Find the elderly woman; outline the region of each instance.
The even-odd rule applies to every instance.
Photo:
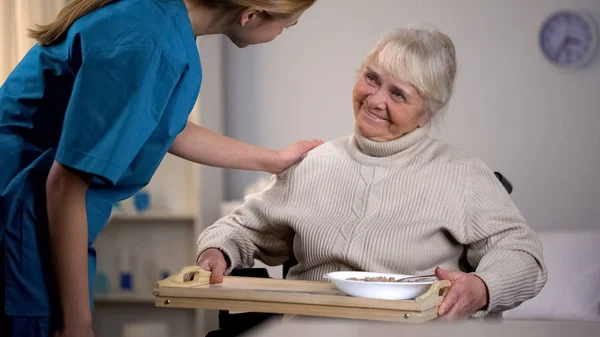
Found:
[[[513,308],[538,294],[547,279],[540,240],[530,228],[491,169],[481,160],[428,136],[432,120],[447,104],[452,94],[456,68],[455,49],[449,37],[438,31],[420,28],[407,28],[392,31],[382,39],[365,59],[353,90],[355,132],[350,136],[328,142],[311,151],[301,162],[273,178],[269,186],[259,193],[248,196],[244,205],[206,229],[198,238],[198,265],[212,272],[211,281],[217,283],[234,268],[252,266],[255,258],[269,265],[279,265],[293,256],[299,261],[288,273],[287,278],[321,281],[326,273],[343,270],[353,270],[409,274],[436,274],[438,278],[450,280],[452,285],[439,310],[439,314],[448,318],[479,317]]]

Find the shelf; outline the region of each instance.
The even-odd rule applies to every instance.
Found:
[[[154,304],[155,300],[154,296],[150,295],[143,294],[139,294],[131,293],[133,294],[123,293],[118,293],[114,294],[94,294],[94,302],[99,303],[141,303]]]
[[[110,221],[178,221],[195,222],[195,215],[187,213],[178,213],[158,212],[147,212],[136,214],[115,214],[111,215]]]

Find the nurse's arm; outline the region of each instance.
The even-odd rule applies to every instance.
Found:
[[[87,261],[88,255],[88,229],[85,199],[90,179],[87,175],[69,168],[55,161],[52,166],[46,182],[46,191],[49,231],[50,256],[63,316],[62,327],[76,330],[91,328],[91,314],[89,294]]]
[[[280,173],[298,161],[308,151],[321,144],[322,140],[301,141],[291,145],[282,151],[277,151],[241,142],[188,122],[187,126],[176,138],[169,151],[173,155],[199,164],[217,167],[261,171],[276,174]]]

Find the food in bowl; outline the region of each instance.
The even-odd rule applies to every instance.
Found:
[[[355,277],[347,278],[346,280],[354,281],[373,282],[426,282],[431,280],[431,278],[427,277],[418,278],[402,279],[397,279],[394,277],[390,277],[378,276],[376,277],[365,277],[359,278]]]
[[[367,277],[359,278],[355,277],[347,278],[346,280],[356,281],[375,282],[396,282],[396,278],[392,277],[387,277],[380,276],[376,277]]]

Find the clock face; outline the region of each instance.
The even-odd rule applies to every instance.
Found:
[[[562,67],[568,67],[578,65],[584,62],[590,58],[596,43],[595,38],[595,27],[579,13],[572,11],[560,11],[549,17],[544,23],[540,32],[540,46],[545,57],[551,62]]]

